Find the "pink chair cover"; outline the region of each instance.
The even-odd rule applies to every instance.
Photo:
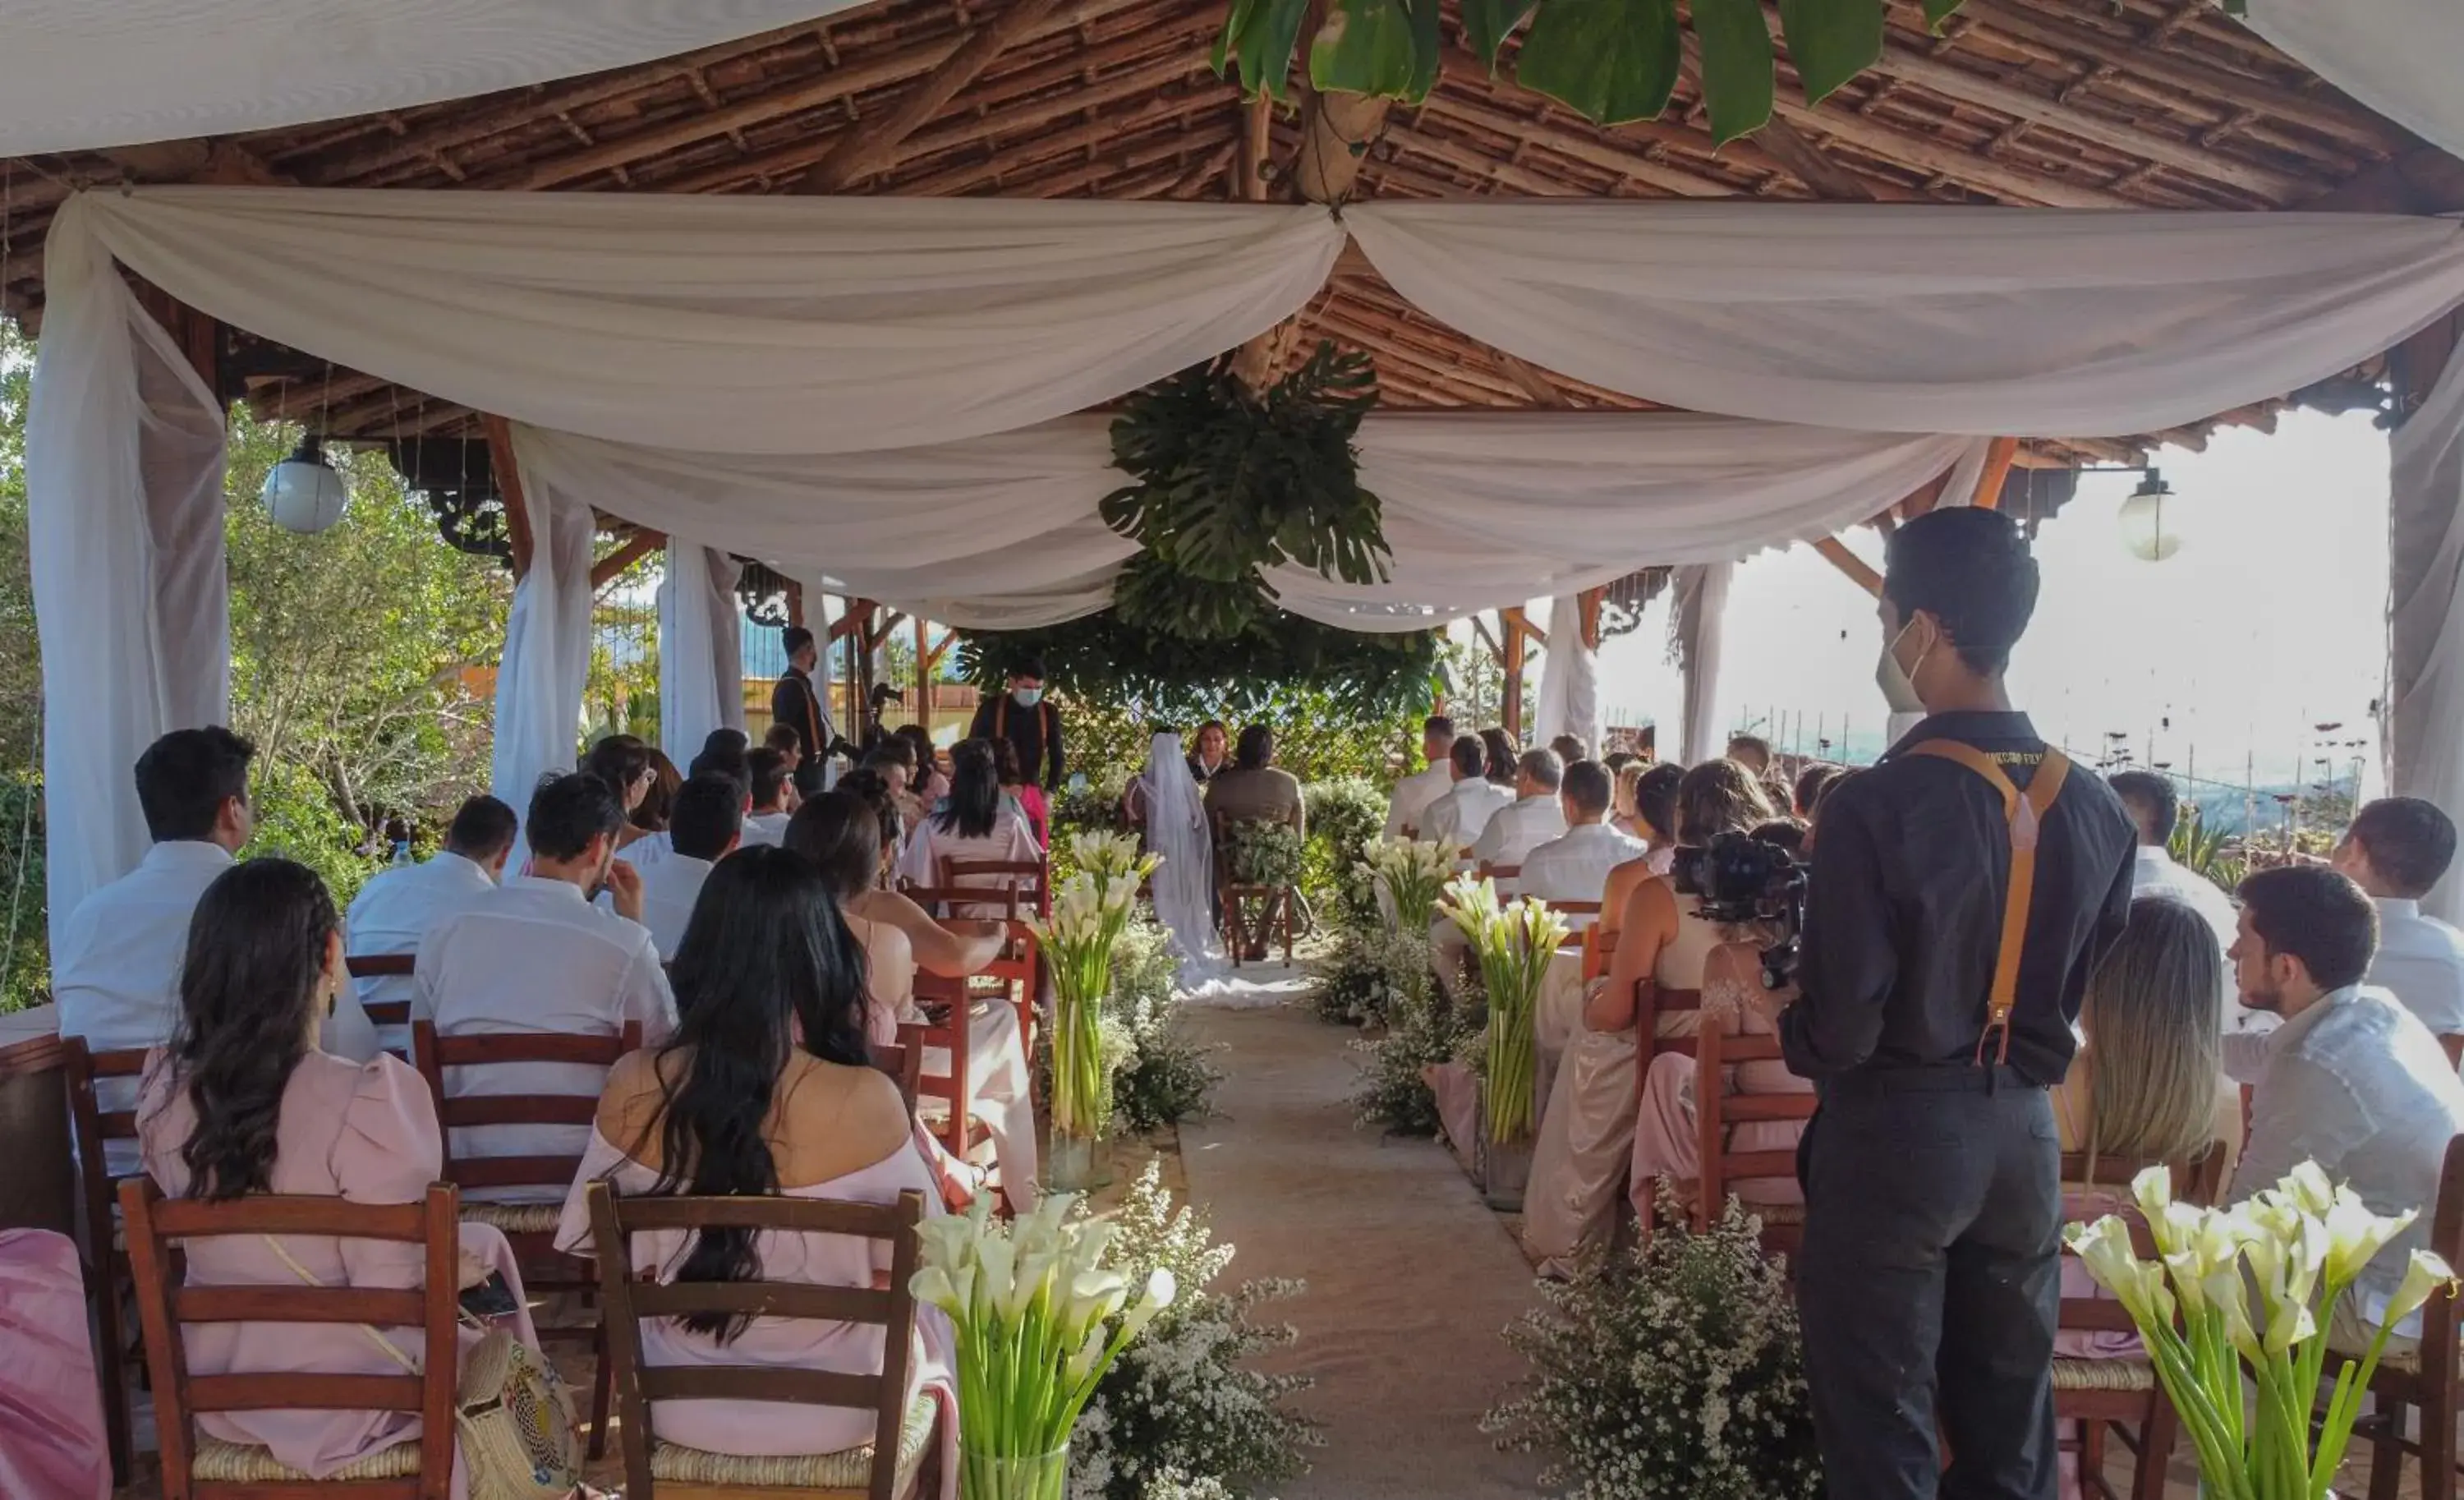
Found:
[[[78,1255],[70,1238],[45,1229],[0,1230],[0,1347],[9,1353],[0,1362],[0,1495],[26,1500],[108,1500],[112,1489],[102,1409]]]

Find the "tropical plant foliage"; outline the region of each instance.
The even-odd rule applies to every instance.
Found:
[[[1514,67],[1520,84],[1562,102],[1595,121],[1611,124],[1654,118],[1665,111],[1690,53],[1699,73],[1712,135],[1724,143],[1768,123],[1773,107],[1775,64],[1771,33],[1762,0],[1691,0],[1692,39],[1683,35],[1676,0],[1460,0],[1466,41],[1493,74],[1502,65],[1509,37],[1523,33]],[[1328,0],[1325,22],[1309,42],[1308,67],[1312,88],[1419,102],[1438,77],[1441,48],[1438,0]],[[1880,58],[1883,43],[1885,0],[1776,0],[1781,32],[1809,105],[1820,101]],[[1283,99],[1310,0],[1232,0],[1213,58],[1219,75],[1237,70],[1244,90]],[[1921,0],[1928,24],[1939,31],[1962,0]]]
[[[1029,654],[1045,662],[1048,681],[1063,688],[1077,704],[1121,705],[1134,725],[1168,723],[1186,727],[1211,716],[1236,723],[1264,717],[1292,729],[1301,721],[1287,711],[1297,695],[1344,723],[1377,721],[1427,711],[1438,661],[1439,632],[1363,635],[1277,611],[1258,618],[1229,639],[1197,640],[1140,628],[1114,609],[1033,630],[969,633],[959,647],[959,672],[980,688],[997,691],[1007,664]],[[1131,751],[1142,767],[1147,743],[1141,733]],[[1088,764],[1078,749],[1072,723],[1073,760]]]

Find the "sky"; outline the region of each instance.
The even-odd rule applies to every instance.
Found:
[[[2235,428],[2217,432],[2203,452],[2167,448],[2154,460],[2179,497],[2167,514],[2182,532],[2181,550],[2163,562],[2145,562],[2123,549],[2117,513],[2141,477],[2135,474],[2083,474],[2077,498],[2041,527],[2035,547],[2043,577],[2040,604],[2009,674],[2014,699],[2049,737],[2093,758],[2119,732],[2140,763],[2165,762],[2174,776],[2242,783],[2254,761],[2259,784],[2289,783],[2295,762],[2328,756],[2346,779],[2356,756],[2376,762],[2373,702],[2384,695],[2387,478],[2387,438],[2365,414],[2284,413],[2274,435]],[[1813,753],[1818,733],[1838,740],[1844,719],[1855,759],[1871,759],[1885,713],[1872,675],[1881,640],[1872,600],[1808,546],[1798,545],[1741,563],[1730,597],[1720,721]],[[1632,634],[1603,645],[1600,699],[1610,725],[1659,722],[1673,737],[1682,700],[1679,674],[1664,660],[1668,605],[1663,598]],[[1845,539],[1861,556],[1880,563],[1881,538],[1861,527]]]

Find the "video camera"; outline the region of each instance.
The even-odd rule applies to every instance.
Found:
[[[1678,850],[1671,874],[1677,891],[1699,896],[1699,917],[1721,923],[1760,922],[1776,926],[1779,936],[1761,955],[1762,981],[1767,989],[1777,990],[1790,982],[1797,964],[1807,886],[1806,869],[1786,849],[1740,832],[1717,834],[1706,847]]]

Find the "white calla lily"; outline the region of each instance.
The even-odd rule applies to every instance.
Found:
[[[2385,1326],[2395,1327],[2417,1312],[2439,1290],[2455,1289],[2457,1281],[2456,1273],[2440,1256],[2429,1250],[2415,1249],[2409,1253],[2406,1274],[2381,1315]]]
[[[914,1273],[911,1279],[910,1290],[917,1301],[939,1309],[953,1316],[962,1315],[965,1304],[956,1291],[948,1271],[939,1265],[928,1265]]]

